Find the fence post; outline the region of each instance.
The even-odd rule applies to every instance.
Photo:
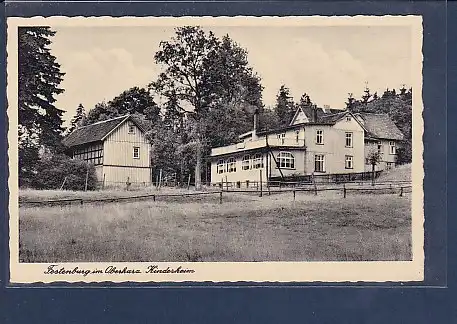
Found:
[[[152,196],[153,198],[154,203],[156,200],[156,196],[155,195]]]
[[[104,172],[103,176],[103,180],[102,189],[106,188],[105,187],[105,178],[106,174]]]
[[[187,186],[187,190],[190,190],[190,186],[191,174],[189,173]]]
[[[64,186],[67,179],[67,176],[65,176],[64,180],[60,188],[60,190],[62,190]]]
[[[159,179],[158,188],[160,189],[162,185],[162,169],[160,169],[159,174]]]
[[[222,204],[223,191],[221,189],[219,199],[219,203]]]
[[[403,187],[401,187],[400,196],[401,198],[403,195]]]
[[[225,176],[226,190],[227,192],[228,190],[228,180],[227,176]]]
[[[344,183],[343,185],[343,190],[344,198],[346,198],[346,188]]]
[[[89,169],[88,167],[86,174],[85,183],[85,187],[84,191],[87,191],[88,183],[88,177]]]
[[[294,186],[293,193],[293,199],[295,202],[296,196],[296,191]]]
[[[262,169],[260,169],[260,197],[262,197],[263,192],[262,183],[262,179],[263,181],[262,176]]]

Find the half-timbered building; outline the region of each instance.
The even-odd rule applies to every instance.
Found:
[[[66,147],[68,154],[73,158],[81,159],[94,165],[98,181],[105,186],[119,186],[127,183],[136,184],[151,184],[151,178],[150,149],[150,144],[145,135],[145,131],[140,122],[130,115],[126,115],[102,121],[89,125],[78,128],[64,138],[63,143]]]

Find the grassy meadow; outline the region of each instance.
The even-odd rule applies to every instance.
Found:
[[[345,199],[339,191],[320,192],[316,197],[312,193],[298,192],[294,202],[291,192],[261,197],[236,193],[224,194],[224,202],[220,205],[218,194],[198,197],[175,198],[129,202],[62,206],[20,207],[20,262],[40,262],[179,261],[305,261],[411,260],[411,205],[410,194],[400,197],[396,194],[360,194],[353,191]],[[21,199],[56,198],[53,192],[20,192]],[[101,191],[98,195],[107,195]],[[119,196],[126,193],[119,191]]]

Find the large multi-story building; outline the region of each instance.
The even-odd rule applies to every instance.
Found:
[[[396,160],[396,147],[403,138],[402,134],[387,114],[354,113],[344,110],[326,110],[319,108],[302,109],[298,108],[289,126],[278,129],[265,131],[258,131],[257,114],[254,115],[254,123],[253,130],[239,136],[239,142],[228,146],[213,148],[211,152],[211,183],[217,183],[223,181],[234,182],[259,181],[260,169],[263,174],[263,179],[279,177],[325,174],[358,173],[372,169],[367,158],[371,150],[378,150],[381,155],[381,162],[375,167],[379,170],[394,167]]]

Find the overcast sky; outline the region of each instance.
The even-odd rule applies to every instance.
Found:
[[[410,58],[411,44],[410,28],[406,27],[383,26],[375,27],[338,26],[338,27],[303,26],[279,27],[255,27],[210,27],[217,36],[227,34],[242,47],[248,50],[249,63],[261,78],[264,87],[263,100],[266,105],[273,105],[279,87],[283,84],[290,88],[292,94],[297,101],[303,92],[309,93],[312,100],[320,106],[329,105],[333,108],[343,108],[349,92],[353,92],[355,97],[360,97],[367,81],[370,89],[381,93],[387,88],[399,88],[403,84],[409,87],[412,83]],[[160,40],[167,40],[174,34],[173,27],[142,26],[138,27],[52,27],[56,32],[51,49],[66,74],[61,85],[66,91],[57,97],[57,106],[66,111],[64,118],[67,122],[74,114],[77,106],[82,103],[87,110],[93,108],[95,104],[104,100],[109,101],[123,91],[135,86],[143,87],[156,78],[162,68],[154,63],[153,56],[158,49]]]

